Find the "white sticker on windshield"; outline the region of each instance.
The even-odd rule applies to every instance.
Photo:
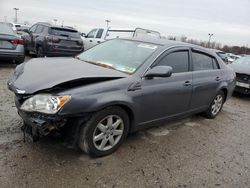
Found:
[[[153,45],[141,43],[141,44],[138,45],[138,47],[146,48],[155,50],[156,48],[157,50],[157,46],[155,45]]]

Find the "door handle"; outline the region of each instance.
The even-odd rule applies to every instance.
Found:
[[[98,44],[102,42],[98,41],[97,41]]]
[[[218,75],[215,79],[216,81],[220,81],[221,79]]]
[[[185,81],[183,85],[186,86],[190,86],[191,85],[191,81]]]
[[[94,42],[91,40],[89,40],[89,42]]]

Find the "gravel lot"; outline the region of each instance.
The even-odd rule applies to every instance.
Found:
[[[24,143],[22,133],[20,130],[21,120],[17,114],[14,104],[13,95],[6,87],[7,80],[13,72],[15,66],[6,64],[0,63],[0,187],[102,187],[227,187],[250,187],[250,97],[239,95],[233,96],[225,105],[220,115],[214,120],[209,120],[199,116],[194,116],[159,127],[150,129],[131,135],[118,151],[112,155],[106,157],[94,159],[89,157],[80,151],[66,148],[60,141],[54,138],[45,138],[36,143]]]

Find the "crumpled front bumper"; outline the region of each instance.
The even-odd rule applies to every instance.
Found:
[[[63,117],[57,116],[44,115],[37,113],[30,113],[19,110],[18,113],[21,117],[23,120],[24,124],[22,128],[23,131],[31,136],[34,142],[35,141],[39,139],[39,138],[47,135],[53,131],[58,131],[67,123],[67,119]]]

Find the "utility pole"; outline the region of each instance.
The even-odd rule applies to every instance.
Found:
[[[208,34],[209,36],[208,46],[210,49],[210,43],[211,37],[215,34],[210,33]]]
[[[109,22],[110,24],[111,20],[105,20],[105,21],[107,24],[107,31],[109,28]]]
[[[15,21],[13,22],[17,23],[18,21],[17,14],[17,10],[18,12],[19,8],[13,8],[15,12]]]
[[[53,19],[54,23],[55,21],[55,26],[58,20],[57,19]]]

